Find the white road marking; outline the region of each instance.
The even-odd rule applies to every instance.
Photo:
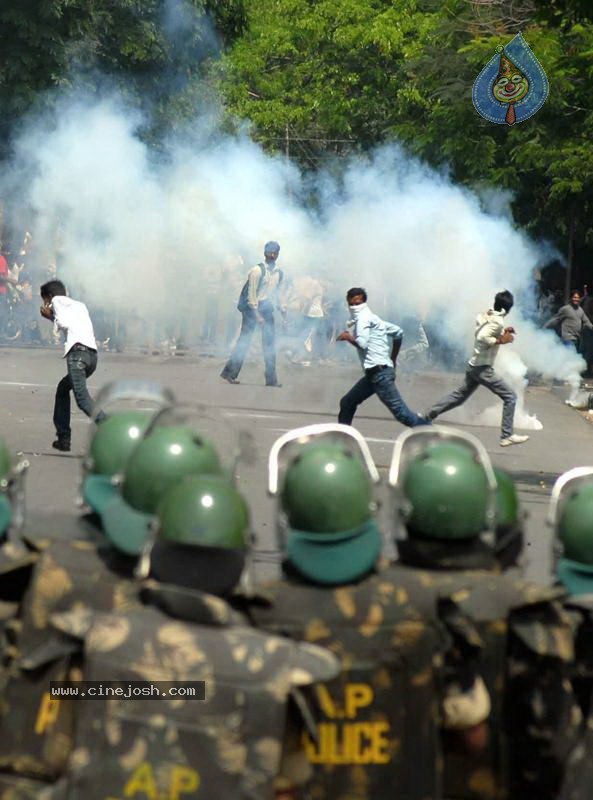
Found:
[[[279,415],[264,413],[237,412],[225,412],[225,416],[238,417],[260,418],[265,419],[280,419],[285,418],[289,414],[283,414]]]
[[[18,382],[0,381],[0,385],[7,386],[21,386],[26,387],[24,386],[33,387],[51,387],[55,384],[32,383]]]

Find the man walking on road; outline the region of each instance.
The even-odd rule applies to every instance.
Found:
[[[504,447],[526,442],[530,437],[513,433],[513,423],[516,401],[516,393],[497,375],[492,367],[500,346],[514,341],[514,327],[504,327],[503,321],[513,307],[514,301],[512,293],[506,290],[495,294],[494,308],[478,315],[476,322],[474,349],[466,370],[464,383],[449,395],[443,398],[431,407],[424,416],[431,421],[440,415],[462,404],[482,385],[502,399],[503,405],[502,424],[500,445]]]
[[[276,350],[274,309],[278,302],[278,291],[283,279],[283,272],[275,265],[281,248],[277,242],[271,241],[266,244],[264,250],[265,263],[258,264],[249,271],[247,281],[242,290],[237,307],[242,314],[242,324],[240,334],[234,349],[221,374],[221,378],[232,384],[239,384],[238,378],[254,331],[259,324],[262,330],[262,341],[264,357],[266,386],[280,387],[276,371]]]
[[[66,338],[64,355],[67,366],[67,374],[59,383],[56,390],[53,421],[56,429],[57,438],[51,445],[56,449],[67,453],[71,448],[71,414],[70,393],[72,389],[77,405],[89,418],[93,410],[93,401],[87,389],[86,379],[95,372],[97,365],[97,347],[92,323],[86,305],[67,296],[64,284],[56,279],[41,285],[40,293],[44,304],[40,310],[42,317],[54,322],[55,331],[63,331]],[[100,422],[105,416],[100,414],[95,421]]]
[[[397,325],[384,321],[370,310],[367,304],[367,295],[365,289],[354,287],[347,292],[346,299],[353,317],[349,325],[353,332],[346,331],[338,335],[337,341],[347,341],[356,347],[365,374],[340,401],[339,423],[350,425],[358,406],[375,393],[399,422],[409,427],[428,424],[426,419],[410,410],[403,400],[395,384],[395,362],[401,346],[403,332]]]

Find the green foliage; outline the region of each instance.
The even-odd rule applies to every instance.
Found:
[[[447,166],[456,180],[471,185],[503,187],[513,192],[515,219],[535,232],[553,238],[566,253],[568,231],[576,254],[588,259],[593,240],[593,4],[588,0],[269,0],[2,0],[0,7],[0,148],[30,109],[43,101],[48,89],[81,82],[94,91],[105,75],[123,91],[128,101],[148,111],[147,138],[156,143],[170,131],[180,129],[221,92],[227,109],[226,129],[235,127],[237,118],[249,120],[253,136],[271,150],[283,150],[309,168],[330,164],[335,170],[338,157],[394,139],[435,166]],[[486,122],[475,112],[470,98],[473,82],[498,45],[507,43],[520,29],[549,76],[550,94],[545,106],[532,119],[511,128]],[[214,26],[203,24],[205,12]]]
[[[340,144],[351,142],[351,147],[370,147],[384,138],[390,122],[394,101],[411,105],[422,100],[405,81],[405,60],[416,57],[422,46],[422,32],[430,26],[430,16],[417,12],[416,0],[401,0],[397,5],[387,0],[323,0],[313,3],[303,0],[277,0],[265,3],[251,2],[249,6],[249,30],[236,44],[223,65],[223,90],[231,111],[252,120],[257,134],[265,141],[273,143],[286,138],[287,126],[298,153],[299,139],[313,140],[311,152],[323,153],[325,147],[315,147],[315,139],[334,140],[327,142],[330,152],[341,151]]]
[[[177,122],[195,115],[196,84],[202,79],[204,62],[218,54],[221,41],[230,42],[244,29],[245,17],[242,0],[72,0],[1,0],[0,9],[0,99],[3,112],[0,122],[0,142],[5,141],[18,124],[20,118],[52,88],[68,85],[75,80],[94,90],[99,82],[98,74],[119,84],[129,98],[153,112],[155,131],[168,128],[167,121]]]
[[[219,84],[231,113],[251,120],[253,134],[271,148],[290,148],[290,153],[309,166],[320,166],[325,158],[392,140],[403,142],[409,150],[436,166],[447,166],[456,180],[472,185],[505,187],[513,192],[516,219],[534,231],[553,238],[565,253],[569,217],[573,219],[574,246],[578,248],[593,240],[593,88],[593,11],[589,0],[498,0],[487,3],[461,0],[341,0],[247,0],[249,28],[217,66]],[[547,104],[530,120],[512,127],[491,124],[477,115],[471,100],[472,84],[499,44],[506,44],[520,30],[544,67],[551,85]]]

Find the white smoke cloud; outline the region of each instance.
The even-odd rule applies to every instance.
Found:
[[[253,264],[260,260],[264,241],[274,238],[281,242],[281,263],[288,277],[322,272],[331,275],[340,294],[354,284],[367,287],[370,305],[380,314],[394,309],[430,319],[448,341],[470,353],[476,314],[490,307],[495,293],[506,287],[519,296],[530,296],[533,271],[540,257],[539,247],[509,221],[507,196],[497,205],[490,192],[486,211],[477,194],[453,184],[448,176],[428,168],[396,146],[384,146],[367,159],[351,159],[339,185],[322,173],[318,178],[318,195],[324,199],[320,213],[314,214],[297,201],[309,188],[295,166],[282,157],[268,155],[246,135],[213,137],[213,130],[197,122],[193,141],[171,138],[158,162],[137,134],[143,120],[117,97],[60,99],[51,125],[36,119],[16,141],[15,171],[27,164],[22,207],[33,211],[32,231],[37,251],[51,260],[59,238],[60,277],[80,288],[87,302],[148,315],[156,311],[173,320],[199,306],[203,283],[217,276],[223,262],[234,254],[244,253]],[[525,368],[577,383],[583,359],[565,349],[550,331],[541,331],[516,307],[509,322],[518,330],[515,343],[500,350],[514,357],[501,361],[500,369],[519,387],[523,385]],[[234,309],[237,291],[235,286],[223,286],[224,302]],[[524,425],[538,427],[527,411],[518,410]]]

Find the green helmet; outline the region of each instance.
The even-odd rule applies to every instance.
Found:
[[[443,539],[464,539],[476,537],[487,528],[490,497],[489,481],[483,465],[478,462],[469,448],[453,441],[439,440],[430,443],[423,451],[410,461],[403,474],[403,491],[411,510],[406,522],[409,535],[422,538]]]
[[[4,534],[8,528],[12,520],[12,505],[7,492],[10,474],[12,470],[12,456],[4,440],[0,438],[0,534]]]
[[[93,408],[92,419],[96,424],[92,426],[86,458],[82,461],[82,499],[95,512],[102,517],[104,509],[117,497],[119,491],[114,477],[123,474],[128,458],[145,434],[151,422],[159,411],[169,407],[174,401],[174,396],[169,390],[151,382],[132,380],[122,380],[108,383],[98,392]]]
[[[136,410],[121,410],[110,413],[108,417],[95,428],[90,444],[89,452],[84,464],[84,476],[82,486],[82,495],[85,503],[99,515],[103,509],[118,492],[112,478],[122,473],[132,452],[139,443],[150,423],[153,413]]]
[[[186,475],[197,474],[220,474],[222,470],[216,451],[210,442],[198,435],[196,431],[189,427],[179,426],[157,426],[148,433],[134,450],[128,460],[124,475],[122,490],[123,499],[133,508],[144,513],[152,514],[156,513],[160,499],[169,488]]]
[[[287,467],[280,495],[280,502],[288,527],[285,544],[287,560],[307,580],[326,585],[341,585],[357,580],[373,568],[381,552],[382,540],[374,518],[373,488],[371,478],[360,459],[350,452],[344,444],[314,439],[304,445]]]
[[[129,457],[142,438],[154,414],[146,411],[132,410],[127,410],[111,413],[104,422],[97,426],[92,438],[89,450],[90,461],[89,466],[92,473],[110,476],[123,472]]]
[[[557,534],[563,546],[565,558],[584,565],[593,566],[593,483],[586,483],[580,485],[563,503],[557,523]]]
[[[4,440],[0,438],[0,480],[6,480],[6,477],[12,469],[12,456]]]
[[[190,475],[175,485],[164,496],[159,507],[157,535],[150,554],[150,571],[161,583],[177,585],[218,595],[225,595],[236,586],[243,572],[246,560],[249,522],[249,513],[245,500],[224,476]]]
[[[163,498],[158,511],[159,526],[158,541],[196,546],[245,549],[247,545],[246,535],[249,523],[249,512],[245,500],[226,478],[222,476],[191,475],[172,487]]]
[[[561,548],[561,555],[556,564],[557,577],[571,595],[593,594],[593,468],[578,467],[559,477],[552,491],[549,516],[549,521],[554,527],[557,541]]]
[[[369,476],[360,460],[339,445],[313,441],[294,460],[287,469],[281,494],[281,502],[291,528],[316,533],[333,533],[358,528],[371,518],[373,506],[373,490]]]
[[[520,509],[518,496],[515,484],[510,475],[506,471],[494,466],[494,472],[497,484],[495,511],[495,522],[497,529],[502,528],[509,528],[520,524]]]
[[[153,421],[153,427],[149,427],[139,444],[135,447],[127,460],[120,491],[107,496],[98,511],[101,517],[103,530],[111,544],[122,552],[137,557],[143,550],[149,538],[151,527],[160,502],[167,491],[188,475],[209,474],[220,474],[222,470],[216,451],[210,442],[204,439],[191,427],[181,426],[158,425]]]

